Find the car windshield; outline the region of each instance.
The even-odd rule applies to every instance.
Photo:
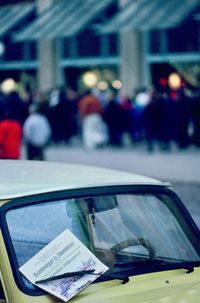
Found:
[[[200,261],[197,241],[195,237],[178,210],[172,196],[164,194],[135,194],[121,194],[113,195],[91,196],[38,203],[8,210],[6,214],[6,219],[19,268],[46,245],[61,233],[67,228],[71,230],[100,260],[109,267],[111,273],[116,271],[116,264],[125,264],[138,262],[142,260],[163,260],[176,263],[195,261]],[[34,287],[26,281],[26,283],[27,287]],[[148,273],[148,262],[146,269]]]

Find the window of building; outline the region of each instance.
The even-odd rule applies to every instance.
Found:
[[[191,52],[198,51],[199,49],[199,26],[198,22],[191,17],[190,19],[185,21],[182,25],[176,28],[168,30],[167,32],[168,46],[169,52]]]
[[[118,35],[114,34],[110,34],[112,35],[109,35],[109,55],[115,55],[119,53],[118,47],[119,43],[118,39]]]
[[[63,57],[65,58],[69,57],[69,58],[90,56],[100,56],[104,55],[107,56],[114,55],[118,54],[119,50],[118,49],[118,35],[114,34],[106,36],[103,36],[97,35],[93,32],[89,30],[86,30],[85,32],[81,34],[77,37],[73,37],[66,39],[63,40]]]
[[[72,58],[77,57],[78,53],[78,47],[77,42],[78,44],[76,36],[71,37],[66,39],[63,39],[62,45],[61,48],[62,46],[61,56],[65,58],[68,57]]]
[[[152,31],[150,37],[150,52],[153,53],[159,53],[160,51],[160,32],[158,31]]]
[[[70,40],[72,39],[63,39],[62,46],[62,53],[63,57],[69,57],[70,55]]]
[[[37,46],[36,42],[29,42],[29,59],[33,59],[31,60],[37,59]]]
[[[100,36],[95,34],[92,30],[88,29],[85,30],[85,31],[81,33],[78,37],[78,52],[79,56],[99,56],[101,52],[101,44],[100,40],[101,38]]]
[[[103,36],[96,32],[96,26],[108,20],[118,11],[118,4],[114,2],[106,8],[103,12],[92,21],[86,29],[81,31],[79,35],[69,38],[63,39],[63,58],[85,57],[89,57],[104,56],[114,55],[118,54],[118,39],[116,34],[108,35]]]
[[[3,42],[5,46],[5,49],[1,59],[4,61],[15,61],[32,60],[36,60],[38,55],[37,54],[37,42],[31,42],[29,41],[17,43],[10,41],[10,39],[7,39],[4,41]]]
[[[7,61],[12,61],[23,60],[24,52],[24,44],[20,42],[21,43],[18,43],[6,42],[6,46],[4,56],[4,60]]]

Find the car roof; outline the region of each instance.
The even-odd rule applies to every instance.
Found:
[[[164,183],[154,179],[138,175],[115,170],[91,166],[76,164],[59,163],[43,161],[13,160],[0,160],[0,200],[2,200],[31,195],[62,190],[87,188],[117,185],[164,185]]]

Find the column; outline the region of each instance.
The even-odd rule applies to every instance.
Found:
[[[44,39],[39,41],[38,42],[38,60],[39,64],[38,73],[38,86],[41,91],[47,91],[58,85],[63,85],[62,71],[61,67],[59,65],[59,51],[58,47],[60,42],[56,39]],[[48,6],[52,4],[54,0],[39,0],[37,1],[38,9],[38,14],[42,13]]]
[[[142,87],[147,84],[147,76],[148,72],[145,58],[145,49],[143,33],[138,31],[128,31],[126,32],[120,32],[119,43],[119,49],[121,58],[120,73],[120,78],[123,86],[122,89],[122,93],[128,96],[133,96],[135,89]],[[119,6],[123,8],[129,0],[119,0]]]
[[[142,33],[136,32],[124,32],[120,34],[120,49],[121,61],[120,72],[122,84],[122,88],[123,94],[129,96],[133,95],[135,89],[142,87],[144,85],[143,80],[143,62]]]

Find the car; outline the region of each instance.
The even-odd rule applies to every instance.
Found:
[[[193,220],[181,201],[169,184],[151,178],[120,171],[97,167],[76,164],[58,163],[43,161],[13,160],[0,160],[0,222],[1,226],[0,243],[0,277],[1,281],[0,302],[14,303],[59,302],[56,298],[33,284],[20,273],[19,268],[27,262],[50,243],[64,231],[68,229],[109,269],[91,284],[72,298],[72,302],[86,303],[105,302],[134,302],[163,303],[174,302],[195,303],[199,302],[200,292],[200,233]]]

